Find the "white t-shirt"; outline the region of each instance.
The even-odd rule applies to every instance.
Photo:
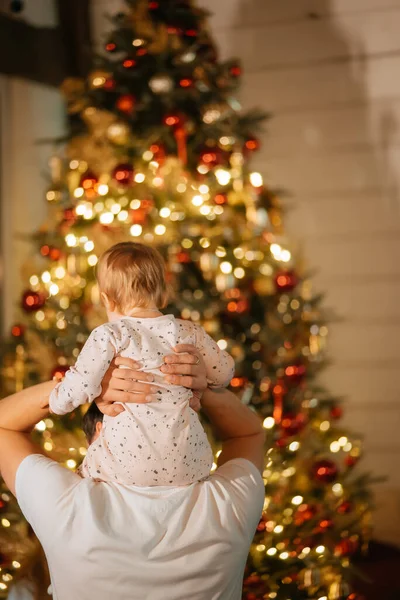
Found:
[[[260,517],[264,500],[264,485],[260,474],[252,463],[244,459],[235,459],[222,466],[206,480],[183,487],[138,487],[83,479],[46,457],[34,454],[24,458],[16,474],[16,496],[22,511],[41,542],[47,556],[52,582],[53,600],[189,600],[240,600],[244,568],[250,544]]]

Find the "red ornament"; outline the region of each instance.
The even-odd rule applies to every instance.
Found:
[[[338,474],[338,469],[335,463],[329,460],[323,459],[315,462],[312,468],[312,475],[315,480],[320,483],[329,483],[333,482],[336,478]]]
[[[116,50],[117,46],[116,45],[114,42],[108,42],[105,47],[106,51],[111,52],[117,51]]]
[[[280,425],[284,432],[286,436],[291,436],[295,435],[301,431],[304,427],[306,423],[306,416],[302,413],[287,413],[282,416]]]
[[[52,370],[50,376],[52,378],[56,377],[61,379],[66,373],[69,369],[70,367],[67,365],[56,365]]]
[[[199,156],[201,163],[209,167],[214,167],[220,165],[224,162],[224,153],[220,148],[216,147],[207,147],[202,149]]]
[[[127,185],[132,184],[134,171],[132,165],[128,163],[123,163],[118,165],[113,169],[112,174],[113,179],[117,181],[120,185]]]
[[[141,225],[145,223],[147,217],[148,211],[142,208],[137,208],[139,209],[133,209],[131,213],[131,220],[133,224],[139,224]]]
[[[114,90],[116,86],[116,81],[112,78],[110,78],[106,80],[103,86],[103,89],[110,91]]]
[[[183,125],[184,121],[183,117],[180,115],[170,113],[172,114],[166,114],[163,120],[164,124],[170,127],[177,128],[177,127],[181,127]]]
[[[331,418],[337,420],[335,419],[340,419],[343,415],[343,410],[341,406],[335,406],[331,408],[330,413]]]
[[[179,83],[180,87],[184,88],[188,88],[193,87],[194,82],[193,79],[189,78],[182,78]]]
[[[247,139],[244,145],[244,150],[243,148],[244,153],[249,152],[254,152],[259,150],[261,145],[259,140],[255,137],[253,137]]]
[[[335,556],[348,556],[353,554],[356,552],[358,544],[354,541],[350,539],[343,539],[335,546],[334,551]]]
[[[195,29],[188,29],[184,31],[184,35],[188,37],[197,37],[199,35],[199,31]]]
[[[235,377],[231,380],[230,385],[234,388],[242,388],[245,384],[247,380],[243,377]]]
[[[340,514],[346,514],[350,513],[353,509],[353,505],[350,501],[346,500],[347,501],[343,501],[337,508],[337,512]]]
[[[11,329],[11,333],[12,337],[17,338],[21,338],[23,337],[26,330],[26,328],[24,325],[20,324],[14,324]]]
[[[227,203],[228,202],[228,198],[226,194],[218,193],[214,198],[214,200],[215,204],[219,205],[223,205]]]
[[[359,457],[355,457],[350,455],[347,455],[344,461],[346,466],[350,468],[354,466],[358,461]]]
[[[69,207],[69,208],[64,209],[63,218],[63,222],[69,225],[71,225],[75,223],[77,219],[77,217],[75,211],[73,207]]]
[[[285,368],[285,375],[289,380],[291,382],[299,383],[304,377],[306,373],[306,366],[302,364],[298,364],[300,365],[290,365]]]
[[[260,532],[265,531],[266,527],[266,522],[262,519],[261,518],[257,527],[257,531]]]
[[[158,142],[158,143],[153,144],[150,146],[150,150],[153,154],[153,159],[161,165],[165,161],[166,151],[165,147],[162,143]]]
[[[159,2],[157,1],[149,1],[148,6],[149,10],[157,10],[159,7]]]
[[[314,518],[318,512],[318,507],[313,504],[302,504],[298,509],[295,514],[294,518],[296,527],[303,524],[303,523],[308,521]]]
[[[332,519],[326,518],[319,522],[319,528],[321,532],[327,531],[327,530],[331,529],[334,525],[334,523]]]
[[[90,170],[88,170],[81,176],[80,181],[80,187],[84,188],[84,190],[92,190],[94,187],[98,182],[98,177]]]
[[[50,248],[49,258],[54,261],[58,261],[61,258],[62,254],[61,250],[57,248],[53,247]]]
[[[23,293],[22,298],[21,305],[24,311],[28,313],[37,311],[44,306],[45,302],[45,298],[43,294],[30,290],[28,290]]]
[[[120,111],[128,115],[131,115],[134,111],[135,106],[136,102],[136,97],[131,94],[124,94],[119,97],[116,103],[116,108]]]
[[[135,67],[137,63],[136,62],[134,59],[125,59],[123,62],[123,67],[127,69],[129,69]]]
[[[232,76],[236,78],[241,76],[242,72],[242,68],[237,64],[238,65],[233,65],[229,70],[229,71]]]
[[[182,264],[186,264],[191,262],[191,259],[189,253],[182,250],[183,251],[178,252],[176,256],[177,261]]]
[[[277,273],[275,277],[275,281],[276,287],[278,292],[282,293],[283,292],[289,292],[293,290],[299,283],[297,275],[294,271],[282,271]]]

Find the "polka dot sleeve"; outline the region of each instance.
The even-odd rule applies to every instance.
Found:
[[[63,415],[72,411],[79,406],[92,401],[101,394],[101,382],[110,364],[117,352],[112,329],[103,324],[94,330],[90,335],[81,352],[75,365],[69,369],[63,381],[55,388],[50,396],[50,409],[54,414]]]
[[[210,386],[217,387],[226,387],[230,382],[234,374],[235,367],[233,358],[225,351],[220,349],[217,343],[206,333],[202,327],[196,326],[195,330],[196,338],[196,346],[201,352],[206,366],[207,374],[207,380]]]

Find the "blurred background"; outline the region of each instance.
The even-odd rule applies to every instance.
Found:
[[[373,538],[382,543],[400,546],[400,407],[398,366],[400,330],[400,156],[399,133],[400,111],[400,0],[199,0],[198,5],[214,13],[209,22],[222,59],[239,56],[244,70],[238,98],[245,109],[256,105],[272,115],[264,132],[257,134],[262,145],[251,166],[262,173],[268,186],[285,188],[285,230],[303,253],[308,266],[315,271],[315,289],[326,293],[325,303],[338,317],[330,326],[329,357],[333,364],[322,376],[323,383],[337,396],[346,396],[344,423],[364,437],[364,469],[386,479],[374,488],[376,507]],[[32,250],[27,238],[45,222],[48,208],[43,199],[48,185],[44,177],[53,148],[51,143],[37,144],[39,140],[61,138],[65,129],[65,104],[58,88],[65,77],[85,76],[90,67],[90,45],[100,48],[109,24],[103,15],[120,10],[121,2],[106,0],[26,0],[22,3],[4,0],[0,2],[0,82],[1,328],[7,333],[15,320],[15,307],[25,286],[20,270]]]

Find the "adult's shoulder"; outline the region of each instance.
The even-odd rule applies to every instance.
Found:
[[[219,498],[229,499],[224,510],[230,510],[240,529],[248,535],[251,540],[261,515],[265,499],[265,489],[263,480],[257,467],[250,461],[243,458],[235,458],[225,463],[214,471],[205,483],[209,485],[211,489]]]

